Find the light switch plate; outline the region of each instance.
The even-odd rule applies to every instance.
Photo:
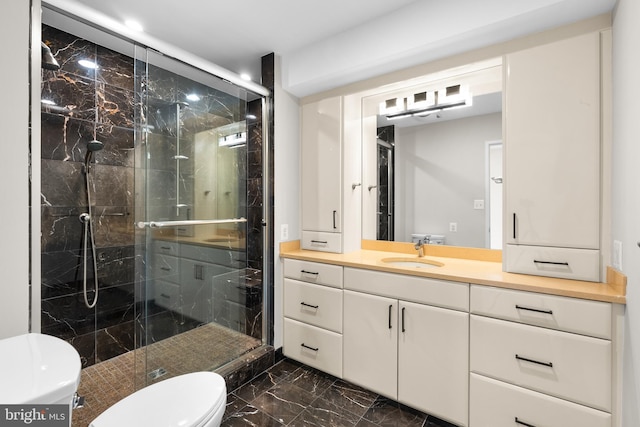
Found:
[[[622,271],[622,242],[614,239],[613,244],[612,264],[614,268],[620,271]]]
[[[281,228],[280,239],[282,241],[287,241],[289,238],[289,233],[288,224],[281,224]]]

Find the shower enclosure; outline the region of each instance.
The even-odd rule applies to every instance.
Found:
[[[80,352],[84,368],[116,357],[133,356],[136,388],[185,372],[216,369],[268,343],[270,320],[264,308],[270,297],[265,274],[269,269],[265,241],[270,231],[266,224],[268,204],[267,176],[266,98],[185,63],[104,32],[57,11],[44,9],[42,39],[60,67],[42,69],[42,156],[41,331],[67,340]],[[89,283],[88,302],[94,301],[94,282],[100,291],[95,307],[84,303],[82,277]],[[82,249],[90,237],[96,250]],[[85,226],[87,219],[93,224],[90,234]]]

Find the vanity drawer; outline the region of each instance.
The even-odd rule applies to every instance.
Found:
[[[339,266],[312,262],[289,259],[284,259],[284,276],[290,278],[306,282],[321,284],[338,288],[343,288],[343,267]]]
[[[322,232],[312,231],[302,231],[301,245],[301,249],[320,251],[338,253],[342,253],[342,235],[339,233]]]
[[[162,254],[166,255],[179,256],[179,243],[175,242],[163,240],[154,240],[153,245],[153,249],[155,254]]]
[[[464,311],[469,311],[469,285],[465,283],[453,282],[427,278],[351,268],[344,268],[344,288],[351,290],[413,302]]]
[[[578,280],[599,282],[600,278],[600,255],[598,250],[516,245],[507,245],[506,252],[506,271],[510,272]]]
[[[171,283],[160,280],[155,280],[154,296],[156,304],[175,312],[181,312],[180,291],[180,286],[176,284]]]
[[[339,333],[342,333],[343,291],[336,289],[302,282],[290,279],[284,279],[284,316]]]
[[[607,339],[611,339],[612,319],[611,304],[604,302],[593,301],[521,291],[497,288],[486,286],[472,285],[470,308],[472,314],[477,314],[570,332]]]
[[[471,373],[470,382],[470,427],[509,427],[530,425],[534,426],[557,427],[579,426],[584,427],[611,427],[611,414],[563,400],[501,382]],[[516,419],[527,424],[516,424]]]
[[[470,363],[471,371],[527,388],[606,411],[611,411],[611,341],[542,328],[472,315],[470,333],[471,339],[470,352]]]
[[[284,355],[307,365],[318,369],[340,378],[342,377],[342,335],[312,326],[290,319],[284,318],[284,325],[283,350]]]
[[[151,267],[151,272],[154,278],[158,278],[175,283],[179,283],[179,258],[172,256],[156,254],[153,258],[153,263]]]
[[[210,247],[198,245],[182,244],[180,250],[181,257],[225,266],[235,268],[242,268],[246,266],[245,262],[246,258],[245,253],[242,251]]]

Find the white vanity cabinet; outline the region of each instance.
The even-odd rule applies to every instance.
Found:
[[[613,408],[613,378],[612,305],[607,303],[471,285],[470,351],[470,427],[499,427],[517,425],[549,426],[558,427],[572,425],[600,427],[610,427]]]
[[[342,377],[343,287],[343,267],[319,263],[286,259],[284,263],[284,299],[283,304],[284,320],[283,355],[338,377]]]
[[[302,228],[301,247],[305,249],[340,253],[344,251],[359,248],[360,240],[360,231],[361,152],[359,120],[349,119],[358,111],[353,106],[353,97],[333,97],[302,105],[301,158],[301,196]]]
[[[341,252],[339,235],[331,235],[331,233],[340,233],[342,216],[342,196],[341,179],[342,157],[342,97],[333,97],[302,106],[301,174],[302,178],[302,192],[301,197],[303,238],[301,243],[305,249],[325,250],[332,252]]]
[[[343,343],[344,351],[343,374],[345,379],[405,404],[461,426],[466,426],[468,422],[468,362],[469,316],[468,311],[469,293],[467,284],[349,268],[344,269],[344,314]]]
[[[582,280],[599,281],[601,150],[601,124],[605,115],[601,110],[602,100],[601,44],[601,33],[594,32],[512,53],[505,56],[504,129],[505,151],[505,211],[506,271]]]

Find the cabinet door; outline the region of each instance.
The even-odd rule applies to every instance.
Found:
[[[301,145],[302,157],[301,161],[302,189],[302,230],[332,232],[340,232],[341,226],[341,175],[342,97],[335,97],[304,105],[302,109],[302,138]]]
[[[398,398],[400,402],[461,426],[468,426],[468,367],[469,317],[468,313],[400,301],[399,307],[398,388]]]
[[[343,376],[347,380],[395,400],[397,399],[397,363],[398,359],[397,350],[397,312],[398,300],[366,294],[348,291],[344,291],[343,358]]]
[[[506,214],[504,231],[507,243],[526,245],[594,249],[599,247],[600,157],[600,76],[599,33],[592,33],[509,54],[506,58],[505,115],[505,166]]]

